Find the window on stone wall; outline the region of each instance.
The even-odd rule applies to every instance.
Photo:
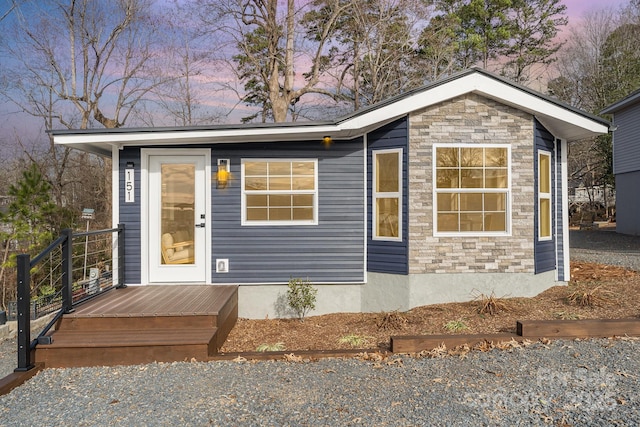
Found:
[[[286,160],[282,159],[256,160],[242,160],[242,224],[247,225],[292,225],[317,224],[317,160]]]
[[[434,234],[445,235],[449,234],[456,235],[480,234],[485,235],[504,235],[509,231],[510,181],[510,148],[503,145],[474,145],[453,146],[449,145],[435,145],[434,150],[435,165],[434,172]]]
[[[539,240],[549,240],[553,237],[551,232],[552,228],[551,178],[551,152],[539,151],[538,154],[538,236]]]
[[[377,240],[385,240],[402,241],[402,149],[391,149],[387,150],[373,150],[373,187],[372,191],[373,205],[373,238]]]

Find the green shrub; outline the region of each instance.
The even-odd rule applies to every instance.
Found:
[[[301,321],[303,321],[307,313],[315,308],[317,289],[313,287],[309,279],[305,280],[298,278],[291,278],[288,284],[287,298],[289,306],[291,307]]]

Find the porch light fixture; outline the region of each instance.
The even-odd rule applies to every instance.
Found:
[[[322,144],[326,147],[324,148],[329,148],[333,142],[332,137],[330,136],[324,136],[322,140]]]
[[[217,184],[217,188],[221,189],[226,188],[228,183],[230,174],[229,169],[229,159],[218,159],[218,167],[216,175]]]

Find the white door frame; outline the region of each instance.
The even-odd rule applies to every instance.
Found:
[[[150,212],[149,201],[149,178],[148,174],[149,170],[150,156],[204,156],[205,206],[205,260],[204,264],[205,272],[205,283],[210,283],[212,271],[211,262],[211,186],[209,177],[211,176],[211,149],[168,149],[141,149],[141,221],[141,284],[145,285],[150,283],[149,242],[149,216]]]

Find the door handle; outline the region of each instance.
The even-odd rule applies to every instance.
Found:
[[[195,227],[198,228],[203,228],[205,227],[205,223],[201,223],[199,224],[195,224]]]

